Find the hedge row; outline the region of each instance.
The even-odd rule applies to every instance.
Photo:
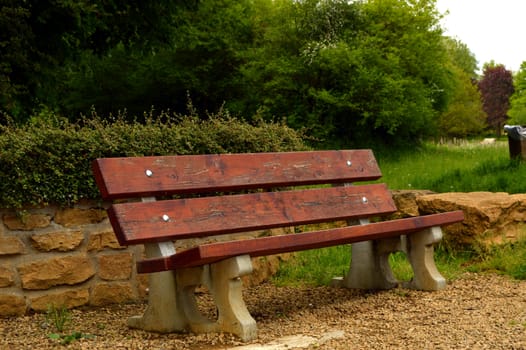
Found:
[[[278,123],[261,122],[257,125],[251,125],[220,113],[203,120],[195,116],[169,117],[164,114],[154,120],[150,119],[145,123],[130,123],[118,118],[111,122],[104,121],[96,116],[85,120],[80,124],[74,124],[56,117],[35,120],[24,126],[0,126],[0,208],[21,208],[26,205],[41,205],[49,203],[56,203],[65,206],[75,203],[82,199],[100,199],[91,170],[91,161],[96,158],[103,157],[190,154],[284,151],[307,149],[302,134]]]

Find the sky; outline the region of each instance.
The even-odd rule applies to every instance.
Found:
[[[526,60],[526,34],[523,23],[526,12],[526,0],[437,0],[436,4],[440,14],[449,9],[449,13],[441,23],[446,35],[457,39],[466,44],[478,61],[479,70],[482,71],[483,64],[494,60],[496,64],[503,64],[509,70],[515,72],[519,70],[522,62]]]

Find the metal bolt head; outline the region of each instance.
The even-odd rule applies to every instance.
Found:
[[[170,219],[170,217],[166,214],[165,213],[162,217],[163,221],[168,222]]]
[[[362,203],[367,204],[368,203],[368,199],[364,196],[363,198],[362,196]]]
[[[348,160],[347,160],[346,164],[348,165],[346,166],[350,166],[348,167],[352,166],[352,161]]]
[[[147,177],[151,177],[153,174],[153,172],[149,169],[148,168],[145,172],[145,173]]]

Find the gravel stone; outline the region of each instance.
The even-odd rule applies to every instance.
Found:
[[[229,334],[159,334],[130,329],[126,325],[126,319],[130,316],[142,313],[146,304],[123,304],[109,307],[76,309],[71,311],[72,321],[64,334],[79,332],[86,336],[67,345],[61,345],[59,341],[50,339],[48,335],[54,332],[53,327],[47,323],[43,314],[0,319],[0,349],[179,349],[208,350],[231,349],[252,344],[259,344],[263,350],[266,344],[274,344],[279,338],[292,339],[296,337],[310,339],[310,344],[295,348],[294,343],[284,345],[286,349],[455,349],[526,349],[526,281],[515,281],[500,275],[468,273],[449,283],[445,290],[434,292],[426,292],[401,289],[374,292],[323,287],[277,287],[267,283],[245,290],[247,306],[258,323],[258,338],[250,343],[241,343],[236,337]],[[203,295],[201,309],[213,314],[213,310],[208,297]]]

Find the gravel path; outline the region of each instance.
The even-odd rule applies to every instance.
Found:
[[[308,336],[312,343],[300,348],[315,349],[520,349],[526,350],[526,281],[513,281],[505,277],[489,274],[467,274],[450,283],[445,290],[436,292],[425,292],[400,289],[376,292],[365,292],[324,287],[314,288],[279,288],[266,284],[246,290],[247,305],[258,323],[259,338],[251,344],[242,344],[234,336],[221,334],[196,335],[188,334],[173,334],[163,335],[128,329],[125,323],[126,318],[142,311],[145,305],[120,305],[107,308],[76,310],[71,311],[73,320],[66,333],[80,332],[86,336],[65,346],[47,336],[52,331],[41,314],[0,320],[0,349],[192,349],[196,350],[243,349],[300,349],[291,343],[287,345],[268,345],[278,338],[289,336]]]

